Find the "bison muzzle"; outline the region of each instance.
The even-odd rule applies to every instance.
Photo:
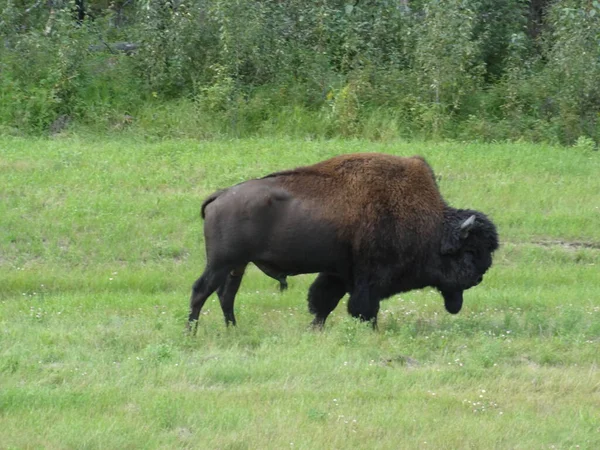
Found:
[[[321,327],[344,295],[349,293],[348,312],[353,316],[375,324],[381,300],[398,293],[431,286],[441,292],[447,312],[455,314],[461,310],[464,291],[479,284],[492,263],[492,254],[499,247],[495,225],[480,211],[451,208],[441,196],[432,169],[423,158],[417,156],[406,158],[374,153],[337,156],[313,165],[275,173],[218,191],[209,196],[202,205],[207,263],[203,274],[193,285],[188,326],[195,329],[200,312],[207,298],[216,290],[227,325],[235,324],[234,301],[247,265],[252,263],[269,276],[279,281],[282,289],[287,285],[285,277],[299,274],[318,273],[308,292],[309,311],[314,315],[313,326]]]

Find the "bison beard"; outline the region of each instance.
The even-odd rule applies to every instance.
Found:
[[[204,274],[193,284],[188,326],[196,325],[202,307],[209,296],[216,290],[227,324],[235,324],[234,301],[247,265],[252,262],[264,273],[280,282],[281,290],[287,286],[286,276],[318,272],[308,294],[309,311],[314,315],[313,325],[321,327],[344,295],[349,294],[348,311],[353,316],[376,324],[380,301],[394,294],[430,286],[440,290],[448,313],[457,314],[462,307],[463,291],[479,284],[492,263],[492,255],[499,245],[495,225],[479,211],[456,209],[448,206],[440,194],[432,169],[422,157],[403,158],[384,154],[369,153],[338,156],[313,165],[271,174],[263,178],[250,180],[211,194],[202,205],[207,262]]]

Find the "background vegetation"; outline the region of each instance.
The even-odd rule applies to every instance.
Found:
[[[595,0],[320,0],[72,0],[0,0],[0,131],[13,134],[56,133],[71,129],[121,130],[129,127],[143,135],[163,137],[206,137],[285,134],[302,137],[356,136],[371,139],[387,139],[400,136],[492,140],[531,140],[593,147],[600,139],[600,3]]]
[[[0,139],[0,448],[136,449],[141,448],[268,449],[363,448],[600,449],[598,409],[600,402],[600,304],[598,300],[598,268],[600,260],[600,160],[594,151],[527,144],[430,144],[344,140],[317,142],[272,139],[147,141],[121,138]],[[290,278],[290,290],[280,295],[276,282],[250,267],[237,299],[238,328],[226,330],[217,300],[211,296],[200,319],[198,337],[184,336],[191,285],[204,267],[204,250],[199,205],[210,191],[239,181],[346,152],[377,151],[400,155],[424,154],[435,169],[443,194],[453,206],[477,208],[489,214],[498,226],[502,244],[482,285],[466,292],[464,309],[457,317],[446,314],[440,294],[426,288],[383,301],[378,332],[347,317],[344,298],[322,333],[310,332],[306,296],[313,275]]]

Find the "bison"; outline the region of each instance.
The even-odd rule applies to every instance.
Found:
[[[235,325],[234,301],[247,265],[252,262],[267,275],[280,281],[282,290],[286,284],[286,277],[299,274],[318,273],[308,292],[309,311],[315,316],[312,325],[320,328],[345,294],[349,294],[347,309],[352,316],[376,324],[380,301],[395,294],[430,286],[441,292],[447,312],[455,314],[461,310],[464,291],[479,284],[492,263],[492,254],[499,247],[496,227],[486,215],[474,210],[453,208],[446,203],[440,194],[432,168],[421,156],[401,157],[377,153],[360,153],[338,156],[312,165],[274,173],[258,179],[253,179],[213,193],[202,203],[201,214],[203,219],[207,260],[204,273],[194,282],[191,295],[188,328],[196,330],[199,314],[207,298],[216,290],[226,323]]]

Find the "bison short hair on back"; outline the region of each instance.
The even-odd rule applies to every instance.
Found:
[[[212,293],[217,291],[226,323],[235,325],[234,301],[247,265],[251,263],[285,287],[287,275],[318,273],[308,292],[309,311],[314,315],[313,325],[320,328],[344,295],[349,293],[348,312],[353,316],[376,324],[380,301],[395,294],[429,286],[436,288],[442,294],[447,312],[455,314],[462,308],[464,291],[479,284],[492,263],[492,255],[498,247],[497,231],[491,220],[479,211],[452,208],[442,198],[432,169],[422,156],[401,157],[378,153],[360,153],[339,156],[311,165],[274,173],[220,190],[207,197],[201,207],[207,257],[205,271],[193,284],[188,325],[195,329],[201,308]]]

